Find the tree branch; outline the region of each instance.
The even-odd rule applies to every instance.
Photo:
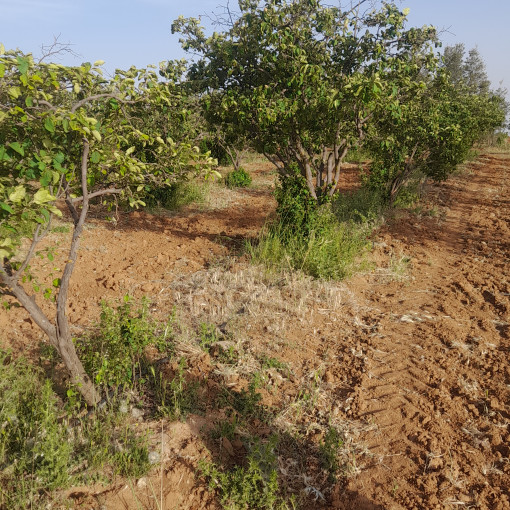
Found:
[[[108,194],[118,194],[122,192],[124,190],[120,189],[114,188],[109,188],[107,189],[101,190],[91,193],[88,195],[88,199],[90,200],[96,197]],[[79,197],[71,199],[72,204],[74,204],[84,201],[83,197]]]

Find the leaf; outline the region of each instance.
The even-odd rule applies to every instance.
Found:
[[[94,62],[94,66],[100,66],[104,65],[105,61],[103,60],[98,60]]]
[[[14,210],[7,204],[3,202],[0,202],[0,209],[2,209],[12,214],[14,213]]]
[[[9,87],[8,93],[13,99],[17,99],[21,94],[21,91],[19,87],[11,87],[10,89]]]
[[[51,133],[54,133],[55,131],[55,126],[51,118],[50,117],[46,117],[44,125],[45,129]]]
[[[99,142],[100,142],[102,138],[101,139],[101,134],[96,130],[92,130],[91,132],[94,138]]]
[[[404,8],[402,12],[404,16],[408,16],[410,12],[410,8]]]
[[[0,45],[0,55],[3,55],[5,52],[5,48],[3,44],[1,42]]]
[[[51,205],[47,207],[50,212],[56,216],[61,217],[63,216],[62,213],[57,207]]]
[[[5,66],[4,64],[0,64],[0,78],[4,77],[5,73]]]
[[[50,217],[49,213],[46,209],[42,209],[41,212],[41,213],[46,221],[47,222],[49,221]]]
[[[18,65],[18,69],[22,75],[26,75],[29,68],[29,62],[27,58],[25,58],[18,56],[17,59]]]
[[[128,156],[132,154],[135,150],[136,147],[134,146],[129,147],[126,151],[126,156]]]
[[[9,196],[9,200],[14,203],[19,203],[24,199],[26,195],[26,191],[24,187],[20,185],[15,188],[15,189]]]
[[[9,147],[18,153],[22,156],[24,156],[24,150],[22,146],[21,146],[19,142],[14,142],[9,144]]]
[[[61,279],[59,278],[55,278],[52,282],[53,287],[57,288],[59,287],[61,283]]]
[[[91,156],[91,162],[95,164],[99,163],[101,156],[99,152],[95,151],[94,151]]]
[[[77,94],[80,92],[81,88],[79,83],[75,83],[73,87],[74,92]]]
[[[55,199],[55,197],[51,195],[47,189],[41,188],[36,193],[33,198],[33,202],[38,205],[39,205],[56,200]]]

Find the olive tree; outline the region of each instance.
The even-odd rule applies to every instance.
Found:
[[[112,78],[104,78],[100,62],[73,67],[35,61],[33,57],[17,51],[6,51],[0,44],[0,292],[14,297],[27,311],[58,351],[75,384],[88,404],[96,404],[101,396],[84,370],[75,350],[66,309],[71,275],[77,262],[78,246],[89,209],[94,200],[123,202],[133,207],[143,206],[142,195],[147,184],[163,186],[202,169],[210,170],[211,160],[188,143],[173,141],[162,119],[173,120],[166,112],[171,112],[179,105],[179,96],[172,81],[160,82],[156,70],[132,68],[127,72],[117,71]],[[54,305],[54,313],[45,313],[34,297],[39,285],[28,286],[26,275],[38,245],[49,230],[53,216],[62,216],[64,210],[72,218],[73,231],[65,266],[60,276],[46,287],[45,294]],[[28,232],[31,237],[30,248],[20,253],[20,241]]]
[[[320,0],[239,0],[239,14],[228,17],[229,21],[220,31],[207,36],[197,19],[180,17],[172,24],[172,30],[182,34],[181,42],[185,50],[198,56],[188,72],[189,83],[203,95],[206,115],[226,130],[244,135],[253,147],[273,162],[282,176],[291,174],[296,166],[306,182],[309,194],[319,203],[333,194],[340,176],[342,163],[350,149],[360,144],[379,104],[383,103],[388,110],[394,101],[392,75],[403,65],[414,65],[411,60],[432,58],[427,47],[435,41],[435,30],[431,27],[404,29],[407,10],[401,11],[392,3],[386,3],[378,10],[371,10],[369,1],[361,0],[348,10],[327,5]]]

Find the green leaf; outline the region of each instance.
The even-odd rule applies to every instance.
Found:
[[[17,59],[18,65],[18,69],[22,75],[26,75],[27,72],[29,68],[29,62],[27,58],[25,58],[18,56]]]
[[[14,203],[19,203],[24,199],[26,195],[26,191],[24,187],[22,185],[18,185],[13,192],[9,194],[9,200]]]
[[[1,42],[0,45],[0,55],[3,55],[5,52],[5,48],[3,44]]]
[[[38,205],[39,205],[56,200],[55,199],[55,197],[51,195],[47,189],[41,188],[36,193],[33,198],[33,202]]]
[[[48,207],[47,207],[50,212],[56,216],[61,217],[62,217],[62,213],[57,207],[49,205]]]
[[[4,64],[0,64],[0,78],[4,77],[5,73],[5,66]]]
[[[55,278],[52,282],[53,287],[57,288],[59,287],[61,283],[61,279],[59,278]]]
[[[18,153],[22,156],[24,156],[24,150],[22,146],[21,146],[19,142],[14,142],[9,144],[9,147]]]
[[[21,89],[18,87],[11,87],[10,89],[9,87],[8,93],[13,99],[17,99],[21,94]]]
[[[95,151],[94,151],[91,156],[91,162],[95,164],[99,163],[101,156],[99,152]]]
[[[54,133],[55,131],[55,126],[51,118],[50,117],[46,117],[44,125],[45,129],[51,133]]]
[[[73,87],[74,92],[77,94],[80,92],[81,88],[79,83],[75,83]]]
[[[14,211],[9,205],[5,203],[0,201],[0,208],[12,214],[14,213]]]
[[[125,154],[127,155],[125,156],[128,156],[132,154],[135,151],[136,147],[134,146],[132,146],[127,149]]]
[[[96,140],[100,142],[101,140],[101,134],[96,130],[92,130],[91,132],[93,136]]]
[[[94,62],[94,66],[100,66],[104,65],[105,61],[103,60],[98,60]]]

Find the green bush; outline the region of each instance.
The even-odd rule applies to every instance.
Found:
[[[184,181],[177,182],[165,187],[152,188],[148,187],[144,200],[148,207],[160,207],[170,211],[176,211],[187,205],[194,203],[202,204],[206,201],[208,193],[208,184],[205,182]]]
[[[143,299],[141,305],[138,309],[134,309],[130,298],[126,295],[122,304],[115,309],[103,302],[99,325],[95,333],[78,341],[77,348],[80,357],[88,374],[92,376],[96,384],[106,386],[133,385],[135,374],[141,370],[141,364],[145,359],[145,351],[148,346],[154,346],[162,350],[171,349],[172,345],[168,343],[164,333],[160,333],[160,325],[150,317],[148,299]]]
[[[208,480],[210,488],[218,491],[221,503],[227,510],[282,510],[294,507],[293,500],[286,501],[280,494],[277,476],[277,465],[274,450],[277,440],[273,438],[267,443],[255,442],[248,457],[246,467],[238,466],[229,471],[222,471],[214,464],[201,461],[199,465],[202,476]]]
[[[247,187],[251,185],[252,179],[250,175],[244,168],[241,167],[228,173],[227,174],[224,179],[225,185],[229,188],[236,188]]]

